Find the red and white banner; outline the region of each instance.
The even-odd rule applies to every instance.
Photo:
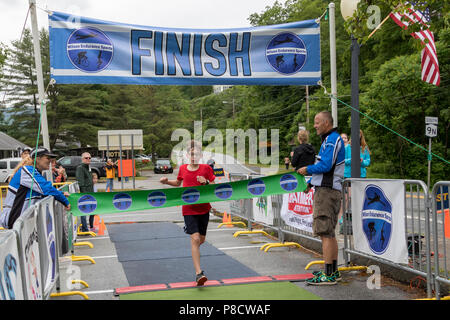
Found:
[[[312,233],[313,211],[314,189],[312,188],[308,193],[302,192],[291,193],[287,194],[283,194],[283,202],[281,210],[281,217],[287,225],[294,227],[298,229]]]

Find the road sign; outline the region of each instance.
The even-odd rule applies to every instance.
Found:
[[[429,123],[431,124],[426,124],[425,132],[426,136],[432,138],[437,136],[437,126],[438,125],[434,124]]]
[[[425,117],[425,123],[428,124],[433,124],[437,125],[438,123],[438,118],[436,117]]]

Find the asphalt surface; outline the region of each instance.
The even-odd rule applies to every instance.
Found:
[[[321,255],[309,250],[285,247],[273,248],[266,252],[259,250],[265,243],[278,241],[262,235],[244,235],[237,237],[233,237],[234,232],[245,229],[237,227],[217,227],[222,222],[221,218],[211,214],[207,237],[209,243],[246,266],[263,276],[308,273],[321,268],[320,266],[314,266],[306,272],[305,268],[310,261],[321,260]],[[75,256],[88,256],[95,260],[95,264],[89,261],[72,261],[67,257],[61,259],[60,273],[61,281],[60,292],[71,291],[80,291],[87,295],[90,300],[118,300],[114,293],[114,289],[129,286],[121,264],[118,260],[114,244],[110,239],[107,230],[104,235],[96,237],[84,236],[78,238],[78,242],[88,242],[92,244],[93,249],[85,245],[75,247]],[[293,283],[303,288],[326,300],[409,300],[426,297],[424,291],[416,288],[412,289],[407,285],[399,283],[382,275],[380,288],[370,289],[368,283],[369,275],[356,271],[342,272],[343,280],[336,285],[315,287],[308,285],[303,281]],[[113,223],[136,222],[171,222],[180,226],[184,225],[180,206],[160,209],[107,215],[102,216],[107,227]],[[171,179],[176,179],[177,169],[173,174],[159,175],[147,172],[145,180],[135,180],[136,189],[154,189],[168,187],[160,184],[159,179],[163,176],[167,176]],[[229,202],[216,202],[211,205],[219,212],[229,211]],[[80,294],[61,297],[54,297],[50,300],[85,300]],[[68,282],[72,279],[82,279],[89,287],[77,283],[70,289]],[[131,180],[123,183],[125,189],[131,189],[133,185]],[[115,191],[120,189],[121,183],[115,180]],[[338,237],[339,248],[343,248],[343,239]],[[97,188],[104,189],[106,183],[100,182]],[[338,264],[344,264],[340,256]],[[239,173],[244,170],[239,164]]]

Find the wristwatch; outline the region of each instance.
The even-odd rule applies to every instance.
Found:
[[[205,185],[209,185],[210,182],[207,180],[206,179]]]

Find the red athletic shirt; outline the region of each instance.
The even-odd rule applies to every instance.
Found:
[[[202,185],[197,181],[197,176],[202,176],[211,182],[215,181],[215,176],[213,170],[209,165],[205,164],[199,164],[199,168],[195,171],[191,171],[187,169],[188,164],[184,164],[180,167],[178,175],[177,180],[183,181],[182,187],[187,187],[198,186]],[[201,203],[203,204],[183,205],[182,208],[182,215],[195,215],[208,213],[212,206],[208,203]]]

